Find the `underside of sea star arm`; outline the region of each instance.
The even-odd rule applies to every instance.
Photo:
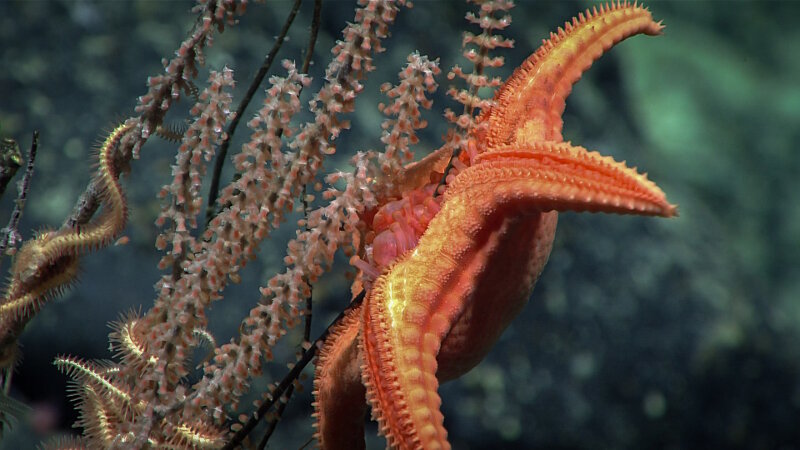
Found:
[[[314,399],[316,437],[321,448],[328,450],[357,450],[365,448],[364,433],[364,425],[366,413],[366,396],[361,377],[361,361],[358,354],[357,340],[363,306],[350,311],[331,329],[331,333],[320,350],[320,355],[316,365],[314,385]]]
[[[664,26],[654,21],[649,11],[640,5],[631,5],[626,2],[599,6],[578,16],[543,41],[543,45],[522,64],[507,81],[496,96],[496,105],[490,110],[485,112],[482,120],[488,121],[488,130],[483,142],[489,151],[497,147],[515,142],[550,141],[561,141],[562,119],[566,99],[575,83],[597,58],[616,44],[628,37],[638,34],[658,35]]]

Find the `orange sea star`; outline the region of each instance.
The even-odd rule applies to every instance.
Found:
[[[653,182],[623,164],[562,140],[562,115],[570,88],[599,56],[621,40],[639,33],[658,35],[662,28],[642,6],[616,3],[583,13],[555,33],[521,65],[498,91],[495,106],[480,115],[481,130],[472,137],[478,156],[448,184],[440,206],[414,248],[402,254],[375,280],[361,306],[352,310],[335,326],[321,350],[315,378],[316,409],[319,444],[326,449],[364,448],[364,415],[368,403],[391,447],[407,449],[449,449],[437,391],[439,383],[462,375],[481,361],[505,328],[525,305],[551,251],[558,211],[587,211],[672,217],[676,210]]]

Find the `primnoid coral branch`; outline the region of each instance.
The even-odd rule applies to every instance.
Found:
[[[456,126],[456,132],[448,137],[448,145],[452,146],[456,155],[464,148],[464,143],[470,133],[481,131],[475,130],[477,111],[486,111],[492,106],[491,97],[480,96],[480,91],[487,88],[492,90],[502,84],[499,77],[490,77],[485,74],[486,68],[498,68],[503,66],[505,60],[500,56],[494,56],[491,52],[496,49],[513,47],[513,41],[497,34],[511,24],[511,16],[507,13],[515,5],[511,0],[471,0],[478,5],[478,14],[471,12],[466,13],[467,21],[481,28],[481,33],[477,35],[471,32],[465,32],[462,41],[463,55],[470,63],[473,69],[468,73],[456,64],[447,75],[449,80],[460,79],[466,84],[466,88],[451,87],[447,94],[463,106],[463,113],[457,114],[448,108],[445,112],[446,119]]]
[[[195,118],[184,134],[172,171],[173,178],[172,183],[163,187],[158,196],[166,199],[156,223],[162,227],[168,225],[158,238],[156,247],[167,252],[160,262],[161,268],[180,266],[181,260],[193,251],[194,239],[190,231],[197,228],[197,219],[202,210],[202,199],[199,192],[206,169],[206,163],[213,159],[215,148],[225,136],[222,130],[232,116],[230,109],[232,98],[230,92],[234,85],[232,70],[226,68],[221,72],[212,71],[209,77],[209,86],[199,95],[198,101],[190,112]]]
[[[385,147],[383,152],[377,155],[380,171],[372,175],[381,181],[380,186],[384,191],[375,191],[378,197],[398,196],[406,185],[397,175],[403,172],[403,166],[413,160],[413,153],[409,147],[419,142],[415,131],[427,127],[427,122],[421,118],[421,108],[430,109],[433,101],[426,97],[437,89],[438,85],[434,78],[440,73],[437,61],[431,61],[426,57],[415,52],[408,56],[406,66],[399,74],[399,84],[393,87],[389,82],[382,85],[381,90],[391,101],[387,104],[379,103],[379,110],[388,117],[383,121],[381,140]]]
[[[219,181],[224,163],[225,163],[230,143],[230,139],[235,132],[245,111],[256,92],[269,71],[293,23],[301,4],[301,0],[296,0],[285,22],[272,47],[268,53],[238,106],[235,115],[226,129],[226,136],[220,144],[218,155],[215,163],[209,191],[206,221],[210,221],[214,214],[218,197]],[[313,27],[310,43],[312,50],[316,39],[316,31]],[[307,73],[307,66],[300,72]]]

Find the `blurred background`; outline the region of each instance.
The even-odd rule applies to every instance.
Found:
[[[564,138],[645,170],[680,208],[680,216],[670,220],[587,214],[562,214],[551,258],[529,303],[484,362],[461,379],[441,386],[445,422],[454,449],[523,448],[597,449],[662,448],[800,449],[800,177],[800,57],[800,2],[657,2],[648,2],[655,18],[667,24],[663,37],[638,36],[617,46],[596,63],[576,86],[566,105]],[[41,227],[59,227],[92,175],[94,143],[118,121],[132,115],[137,97],[145,92],[146,78],[162,72],[161,59],[170,56],[193,24],[190,1],[0,1],[0,136],[14,138],[27,150],[33,129],[41,131],[36,171],[20,230],[26,238]],[[22,337],[23,359],[15,374],[11,396],[32,406],[32,413],[4,434],[0,449],[31,448],[53,436],[71,432],[76,416],[68,397],[67,379],[51,363],[56,354],[70,354],[88,358],[110,358],[107,324],[126,311],[148,309],[158,277],[154,220],[160,208],[155,194],[166,182],[177,145],[152,138],[125,181],[131,210],[127,245],[111,247],[83,259],[81,282],[32,320]],[[394,81],[408,54],[415,50],[441,60],[440,87],[416,152],[418,157],[439,146],[448,125],[441,118],[445,108],[461,109],[443,94],[451,83],[444,75],[454,63],[466,65],[461,55],[461,33],[468,28],[463,16],[471,7],[460,2],[418,1],[411,10],[402,10],[351,117],[352,127],[337,142],[338,151],[325,170],[345,169],[354,151],[380,148],[379,84]],[[239,24],[218,36],[197,81],[202,87],[209,69],[233,68],[237,81],[236,103],[269,50],[292,4],[286,0],[251,4]],[[286,241],[295,231],[287,225],[262,250],[262,257],[243,272],[244,280],[213,306],[211,329],[219,343],[230,338],[258,296],[257,285],[281,267]],[[505,77],[541,44],[541,38],[590,5],[585,2],[519,1],[505,35],[516,41],[498,75]],[[269,448],[301,448],[312,435],[309,379],[289,406]],[[318,335],[349,300],[345,258],[315,288],[314,335]],[[334,41],[353,14],[353,1],[330,1],[323,4],[323,24],[311,73],[318,87]],[[313,1],[306,1],[278,58],[303,60]],[[289,336],[278,348],[268,376],[255,382],[255,391],[283,375],[301,337]],[[10,187],[0,207],[0,224],[10,215],[14,193]],[[190,105],[183,101],[166,121],[181,124]],[[368,448],[384,448],[373,423],[368,430]],[[235,143],[245,140],[248,131],[240,126]],[[257,97],[245,117],[252,117],[261,100]]]

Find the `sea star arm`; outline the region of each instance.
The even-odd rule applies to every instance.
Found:
[[[482,143],[490,150],[512,142],[551,141],[561,141],[562,117],[566,99],[574,85],[594,61],[620,41],[637,34],[658,35],[663,28],[660,22],[655,22],[647,9],[640,5],[632,5],[626,2],[601,5],[578,15],[549,37],[509,78],[497,93],[495,107],[485,113],[488,129]]]
[[[504,202],[501,197],[507,195],[516,197],[527,208],[534,208],[540,211],[577,211],[648,215],[670,217],[676,214],[676,207],[668,203],[662,190],[645,175],[609,157],[566,142],[537,142],[524,145],[507,146],[478,156],[476,165],[466,169],[464,176],[459,176],[449,187],[445,200],[468,192],[489,190],[495,197],[492,202]]]
[[[363,305],[349,311],[331,330],[330,335],[320,350],[320,355],[316,365],[314,384],[314,399],[316,437],[321,448],[330,449],[346,449],[357,450],[365,448],[364,433],[364,425],[367,407],[365,392],[361,377],[361,361],[358,354],[357,340]]]

